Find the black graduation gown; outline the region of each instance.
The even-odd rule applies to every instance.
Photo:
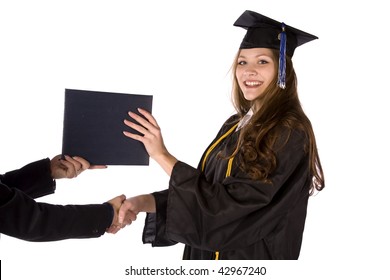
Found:
[[[253,180],[241,171],[234,160],[230,175],[226,177],[227,161],[216,156],[221,150],[223,154],[231,154],[237,142],[239,131],[235,131],[217,145],[208,156],[203,173],[200,164],[197,170],[182,162],[178,162],[174,167],[170,180],[168,190],[154,193],[156,200],[156,214],[147,214],[143,237],[143,241],[154,246],[165,246],[174,244],[178,242],[186,244],[183,259],[215,259],[217,251],[219,259],[297,259],[299,255],[306,216],[310,182],[308,163],[308,154],[304,151],[306,141],[302,133],[293,131],[288,141],[276,155],[278,164],[272,178],[272,185]],[[232,127],[232,123],[238,116],[233,116],[222,127],[213,143]],[[281,141],[287,139],[281,136]]]
[[[72,238],[85,238],[98,237],[105,233],[106,228],[111,225],[113,214],[113,210],[111,205],[102,204],[80,205],[55,205],[36,202],[33,198],[53,193],[55,189],[55,182],[52,180],[50,172],[50,159],[45,159],[27,165],[20,169],[0,175],[0,233],[29,241],[51,241]]]

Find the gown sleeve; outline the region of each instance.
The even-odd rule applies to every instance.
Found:
[[[142,236],[142,240],[144,244],[149,243],[153,246],[168,246],[177,244],[178,242],[170,239],[166,234],[167,203],[168,199],[169,190],[162,190],[164,191],[156,192],[152,193],[155,199],[156,203],[156,213],[146,213],[145,224]],[[226,124],[233,123],[237,120],[238,116],[234,115],[228,119],[220,130],[217,135],[221,134]]]
[[[165,191],[155,192],[152,195],[154,196],[156,203],[156,213],[147,213],[145,221],[145,224],[142,236],[142,240],[144,244],[149,243],[153,246],[161,247],[162,246],[168,246],[178,244],[176,242],[167,238],[165,234],[166,230],[166,212],[167,206],[168,190],[163,190]]]
[[[170,181],[167,197],[165,233],[165,239],[186,244],[199,249],[212,251],[221,250],[232,250],[249,246],[257,242],[273,231],[277,231],[281,223],[295,223],[288,215],[296,215],[296,208],[305,208],[309,191],[310,179],[308,165],[308,157],[304,147],[305,141],[301,133],[293,132],[286,143],[276,154],[278,165],[271,178],[273,183],[269,184],[249,179],[246,175],[239,171],[237,166],[232,172],[233,176],[226,177],[218,183],[212,184],[206,180],[202,172],[182,162],[178,162],[174,167]],[[303,223],[297,222],[296,227],[301,227]]]

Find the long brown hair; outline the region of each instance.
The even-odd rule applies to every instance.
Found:
[[[232,78],[233,82],[232,95],[232,102],[239,116],[242,117],[248,112],[255,102],[259,102],[261,107],[253,115],[250,122],[246,126],[242,128],[237,147],[233,155],[238,155],[241,168],[249,174],[252,178],[261,180],[270,183],[270,176],[277,166],[275,150],[275,144],[281,128],[286,126],[290,131],[295,130],[301,130],[308,139],[305,149],[309,156],[309,167],[312,178],[310,189],[311,196],[316,190],[321,191],[325,185],[323,172],[317,148],[314,132],[310,121],[304,112],[298,97],[297,86],[297,79],[291,58],[286,57],[286,88],[282,89],[277,86],[277,75],[262,95],[256,101],[249,101],[245,99],[242,91],[239,86],[236,76],[237,61],[240,51],[237,54],[232,67]],[[276,73],[278,68],[278,60],[279,52],[276,50],[272,50]]]

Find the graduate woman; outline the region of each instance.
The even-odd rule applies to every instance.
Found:
[[[133,197],[124,201],[119,213],[119,222],[127,211],[147,212],[143,237],[143,242],[158,246],[174,245],[178,242],[185,244],[183,259],[298,259],[300,251],[309,195],[324,188],[324,178],[311,123],[303,111],[297,93],[297,80],[291,59],[297,46],[318,38],[317,37],[251,11],[245,11],[234,24],[247,30],[233,65],[233,84],[232,97],[237,113],[229,118],[222,126],[216,137],[201,157],[198,169],[178,160],[166,150],[158,124],[152,115],[141,109],[137,113],[129,112],[132,121],[124,120],[129,127],[140,132],[142,136],[125,132],[126,136],[142,142],[149,154],[170,176],[168,190]]]

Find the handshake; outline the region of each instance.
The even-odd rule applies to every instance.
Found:
[[[139,212],[148,212],[150,213],[155,212],[155,203],[154,196],[150,194],[140,195],[126,199],[126,196],[122,194],[106,202],[113,207],[114,212],[113,219],[110,226],[106,230],[106,232],[115,234],[121,229],[135,221]],[[100,165],[91,165],[88,161],[81,157],[75,156],[75,157],[56,155],[50,162],[51,177],[54,179],[69,178],[74,178],[78,176],[87,169],[104,169],[108,166]]]
[[[150,194],[141,195],[133,197],[127,198],[123,194],[112,199],[107,202],[113,207],[114,213],[112,222],[110,227],[107,228],[105,232],[115,234],[121,229],[135,221],[139,212],[147,212],[151,213],[155,212],[155,203],[154,196]]]

